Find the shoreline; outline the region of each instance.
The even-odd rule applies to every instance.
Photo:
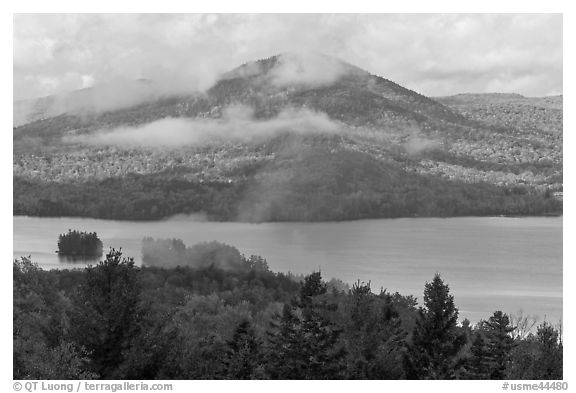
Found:
[[[172,216],[159,219],[151,219],[151,220],[104,218],[85,216],[43,216],[21,215],[13,215],[12,218],[39,219],[86,219],[112,222],[113,221],[128,223],[147,223],[176,222],[218,223],[226,224],[279,224],[283,223],[300,224],[336,224],[340,223],[364,221],[383,220],[422,219],[448,219],[471,218],[554,218],[563,217],[563,212],[551,213],[536,215],[470,215],[448,216],[412,216],[390,217],[376,217],[352,219],[334,220],[300,221],[296,220],[270,221],[235,221],[211,220],[206,218],[205,214],[201,213],[194,213],[187,216],[183,214],[179,214]]]

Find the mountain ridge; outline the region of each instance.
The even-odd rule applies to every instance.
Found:
[[[551,194],[562,189],[561,110],[554,99],[531,100],[520,96],[458,96],[430,98],[326,55],[306,55],[301,58],[288,54],[246,63],[228,72],[203,94],[166,96],[113,111],[79,115],[65,114],[23,125],[14,129],[14,210],[16,214],[54,214],[99,216],[109,218],[160,218],[172,214],[206,211],[213,219],[262,221],[327,220],[425,215],[545,214],[561,212],[561,204]],[[129,211],[109,214],[99,207],[106,198],[91,195],[100,188],[113,194],[113,202]],[[113,185],[138,196],[141,205],[127,205],[121,196],[109,189]],[[174,200],[165,187],[176,189],[181,199]],[[170,148],[161,145],[168,138],[177,138]],[[113,143],[131,138],[137,142],[127,145]],[[159,141],[160,145],[145,145],[145,140]],[[77,204],[84,197],[87,208]],[[116,184],[116,179],[131,180]]]

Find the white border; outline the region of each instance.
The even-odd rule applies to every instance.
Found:
[[[168,0],[132,3],[107,0],[100,0],[96,2],[81,2],[69,0],[42,1],[37,0],[13,2],[3,5],[2,22],[2,53],[12,53],[13,21],[11,14],[21,12],[162,12],[166,13],[175,12],[331,12],[347,13],[382,12],[390,13],[483,12],[512,13],[522,12],[533,13],[564,13],[564,106],[570,110],[564,112],[564,188],[564,307],[565,381],[576,387],[576,380],[572,380],[570,370],[575,370],[574,359],[574,309],[571,304],[574,297],[574,265],[576,261],[573,244],[576,238],[573,228],[574,210],[574,184],[573,179],[575,164],[573,155],[575,126],[573,113],[574,74],[576,67],[574,56],[575,18],[568,1],[551,0],[541,1],[504,1],[489,0],[470,6],[461,1],[407,1],[388,3],[365,0],[322,4],[302,0],[277,3],[261,0],[193,2]],[[2,120],[3,126],[1,180],[6,190],[2,193],[2,239],[7,239],[2,244],[6,252],[1,275],[2,304],[6,314],[5,321],[2,325],[2,343],[7,346],[3,352],[1,391],[12,391],[12,371],[11,367],[12,349],[10,316],[12,307],[11,261],[12,229],[12,174],[11,170],[12,144],[9,131],[12,125],[12,65],[4,60],[2,67],[3,90],[2,95]],[[349,391],[359,389],[389,389],[393,392],[405,389],[419,391],[501,391],[502,381],[438,381],[434,382],[414,381],[356,381],[310,382],[294,381],[282,382],[260,381],[256,382],[178,381],[166,381],[174,383],[174,392],[202,391],[208,389],[268,392],[272,389],[289,392],[299,389],[306,391],[325,387],[337,391]]]

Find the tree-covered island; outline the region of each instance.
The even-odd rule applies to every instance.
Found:
[[[93,257],[98,257],[102,256],[103,245],[101,240],[98,237],[96,232],[87,232],[68,229],[68,233],[59,235],[58,244],[58,249],[57,253],[61,255],[68,256]]]

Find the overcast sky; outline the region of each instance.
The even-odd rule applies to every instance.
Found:
[[[248,61],[297,50],[317,51],[334,56],[428,96],[437,96],[468,92],[515,92],[529,96],[562,94],[562,16],[557,14],[473,14],[461,15],[409,14],[323,15],[315,14],[205,15],[193,14],[101,15],[97,14],[67,15],[25,15],[14,16],[14,99],[32,98],[125,79],[149,78],[175,90],[194,90],[208,88],[220,74]]]

